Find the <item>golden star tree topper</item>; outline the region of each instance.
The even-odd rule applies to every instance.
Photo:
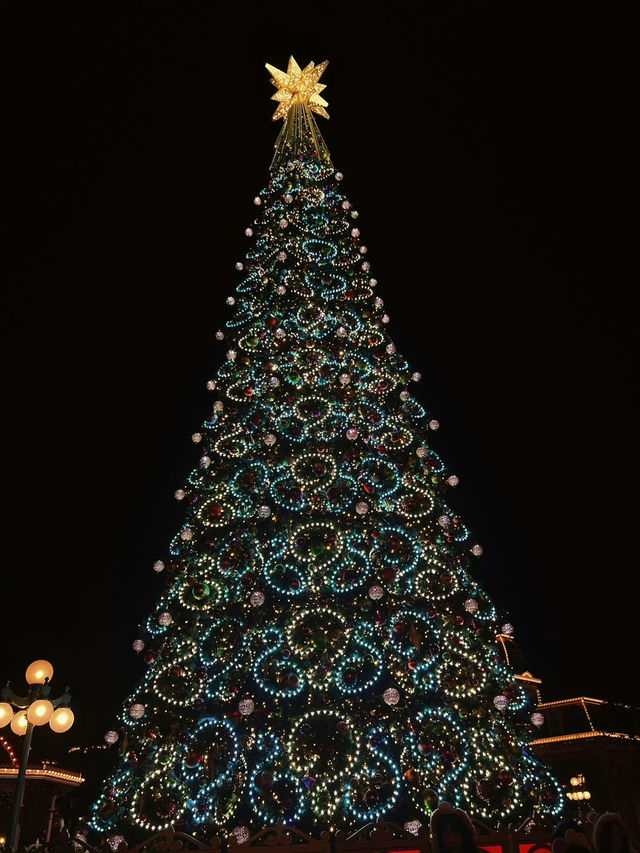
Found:
[[[311,62],[302,70],[294,58],[290,55],[287,72],[282,71],[267,62],[265,66],[272,76],[271,81],[278,91],[271,98],[280,103],[273,116],[273,120],[286,117],[294,104],[300,104],[306,106],[314,112],[328,119],[329,115],[326,110],[328,102],[319,95],[327,86],[318,82],[328,64],[327,60],[317,65]]]

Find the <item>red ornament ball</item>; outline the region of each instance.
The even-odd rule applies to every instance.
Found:
[[[201,763],[203,759],[203,755],[195,751],[192,751],[185,756],[184,763],[187,768],[193,768],[197,766]]]
[[[489,801],[495,792],[495,785],[490,779],[484,779],[477,782],[476,789],[479,798],[485,801]]]
[[[262,793],[269,791],[273,788],[274,780],[274,774],[269,771],[262,771],[258,776],[256,780],[256,786]]]

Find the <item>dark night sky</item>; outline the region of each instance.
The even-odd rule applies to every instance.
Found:
[[[425,377],[417,395],[443,423],[433,442],[462,481],[452,500],[486,549],[476,574],[509,615],[546,699],[581,694],[640,704],[640,685],[633,675],[637,645],[638,548],[637,543],[638,420],[637,323],[623,261],[630,232],[623,214],[628,165],[614,92],[624,74],[611,30],[625,29],[576,4],[395,3],[376,13],[364,4],[332,5],[243,4],[222,18],[215,2],[8,4],[1,6],[3,157],[2,275],[5,324],[2,355],[4,529],[1,673],[19,683],[30,659],[48,656],[57,668],[53,683],[73,685],[77,727],[64,742],[100,740],[142,667],[129,646],[162,586],[150,567],[162,555],[181,518],[172,494],[199,455],[190,440],[213,400],[203,387],[224,356],[212,335],[229,313],[223,299],[234,289],[255,193],[265,184],[276,127],[265,60],[283,68],[291,51],[300,62],[331,60],[324,77],[331,121],[319,121],[362,230],[399,349]],[[53,739],[42,736],[40,751],[54,750]]]

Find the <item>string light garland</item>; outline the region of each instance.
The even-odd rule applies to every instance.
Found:
[[[460,483],[433,447],[441,424],[408,387],[421,379],[396,348],[360,227],[311,113],[327,116],[318,81],[327,63],[302,68],[291,58],[286,73],[268,65],[277,89],[275,118],[284,118],[268,183],[254,198],[245,257],[236,262],[238,287],[224,302],[230,319],[214,336],[222,346],[219,371],[205,385],[216,397],[209,415],[193,433],[194,467],[174,494],[185,516],[155,570],[166,585],[134,646],[147,668],[106,739],[121,751],[118,766],[92,807],[91,826],[106,835],[131,824],[155,832],[177,823],[201,839],[222,828],[239,838],[279,819],[312,830],[338,824],[348,829],[391,815],[405,825],[426,825],[440,798],[491,822],[532,814],[559,814],[564,799],[559,784],[526,750],[533,733],[531,701],[496,651],[504,618],[472,576],[471,562],[483,553],[454,507],[445,501]]]

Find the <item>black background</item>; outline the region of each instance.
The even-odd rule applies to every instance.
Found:
[[[291,51],[300,62],[331,60],[324,77],[331,120],[320,126],[354,205],[399,349],[425,377],[417,395],[442,422],[433,443],[462,481],[452,499],[485,549],[476,574],[516,627],[516,635],[548,699],[583,694],[637,704],[638,520],[638,396],[633,277],[623,266],[631,232],[624,211],[629,163],[624,146],[625,21],[601,18],[585,4],[393,3],[381,11],[371,5],[151,3],[5,4],[0,20],[4,119],[2,273],[6,323],[2,354],[3,550],[1,675],[21,684],[24,667],[37,656],[53,660],[56,685],[73,687],[77,726],[63,738],[41,732],[35,749],[50,754],[77,742],[99,742],[143,666],[129,647],[162,586],[151,565],[162,556],[182,514],[171,495],[199,456],[190,441],[214,399],[204,388],[224,356],[213,336],[230,311],[223,302],[238,282],[234,266],[247,249],[243,230],[255,215],[251,199],[265,183],[276,131],[265,60],[285,69]]]

